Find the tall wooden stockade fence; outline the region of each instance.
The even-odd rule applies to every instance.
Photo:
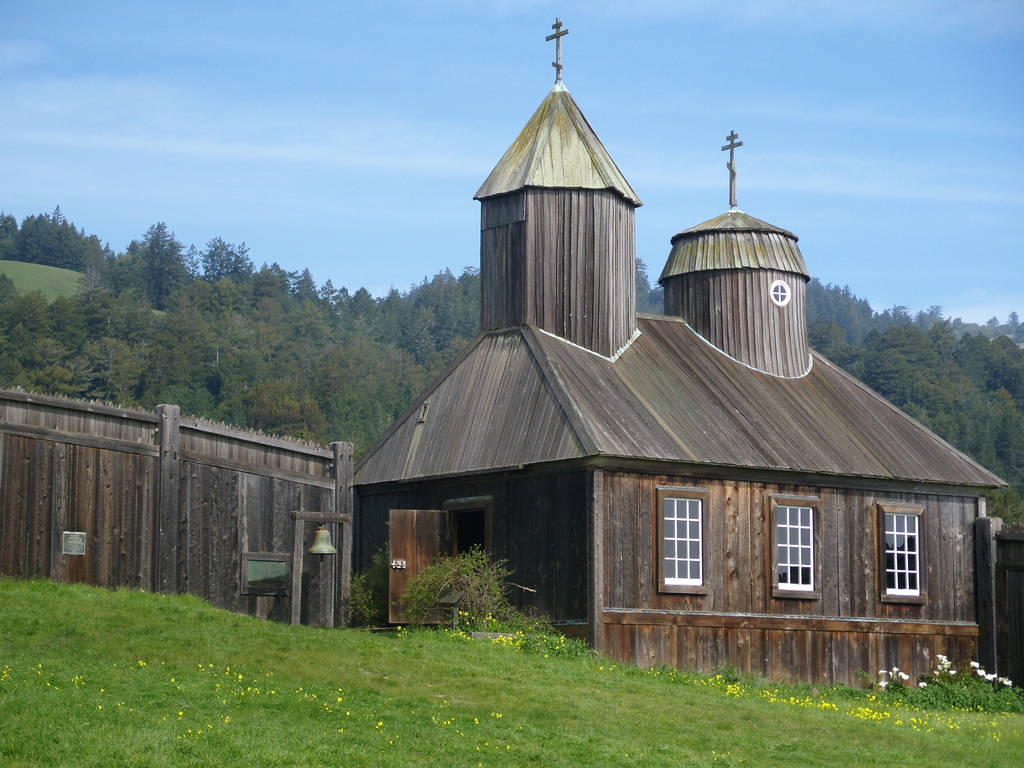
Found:
[[[177,405],[160,405],[152,412],[0,389],[0,574],[196,595],[223,609],[265,618],[330,627],[345,623],[350,579],[352,535],[352,446],[341,441],[322,447],[183,417]],[[325,524],[339,555],[319,557],[306,554],[318,525]]]

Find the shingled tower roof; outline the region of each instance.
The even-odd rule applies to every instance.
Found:
[[[556,83],[475,195],[476,200],[504,194],[528,187],[613,190],[637,207],[643,204],[622,174],[582,113],[572,96],[561,82]]]
[[[751,268],[756,269],[771,269],[801,274],[807,279],[809,275],[794,234],[749,215],[738,209],[733,209],[712,219],[678,233],[671,240],[673,248],[658,282],[662,282],[667,278],[685,273],[710,270]]]

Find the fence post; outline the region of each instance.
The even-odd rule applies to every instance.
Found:
[[[977,606],[979,634],[978,645],[978,660],[982,667],[991,672],[997,672],[997,660],[996,567],[997,563],[996,536],[1003,525],[1000,518],[980,517],[975,520],[975,573],[977,589]]]
[[[347,626],[350,592],[353,537],[353,491],[352,487],[353,477],[353,443],[340,441],[331,443],[334,459],[335,499],[335,511],[340,514],[349,516],[349,521],[340,524],[341,537],[338,562],[338,594],[340,598],[336,603],[334,626]]]
[[[159,471],[155,551],[156,555],[155,589],[162,592],[177,592],[179,587],[178,573],[180,516],[178,506],[178,465],[180,442],[180,408],[176,405],[161,404],[156,407],[155,412],[159,419]]]

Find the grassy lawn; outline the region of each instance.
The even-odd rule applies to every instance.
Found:
[[[1007,766],[1024,764],[1024,717],[1017,715],[895,709],[877,703],[867,692],[843,695],[753,681],[642,671],[594,657],[567,658],[553,645],[548,654],[518,651],[509,644],[428,631],[382,633],[285,626],[220,612],[193,598],[0,579],[0,764],[5,766],[414,765],[464,766],[693,765]]]
[[[0,260],[0,271],[13,281],[19,293],[22,294],[37,290],[41,292],[48,301],[52,301],[60,295],[71,297],[77,293],[78,283],[82,276],[79,272],[49,266],[12,261]]]

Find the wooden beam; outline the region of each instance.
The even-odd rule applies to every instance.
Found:
[[[423,487],[439,481],[444,484],[481,477],[489,479],[513,477],[520,473],[539,474],[559,473],[576,469],[600,468],[605,470],[708,479],[740,480],[757,483],[769,483],[900,493],[918,493],[976,497],[986,487],[848,476],[787,470],[756,469],[701,463],[613,456],[608,453],[541,463],[512,465],[440,475],[435,475],[365,484],[360,486],[361,494],[385,493]]]
[[[744,629],[845,632],[879,634],[935,635],[977,637],[979,625],[959,622],[912,622],[888,619],[869,619],[825,618],[805,616],[761,614],[732,614],[716,612],[683,612],[611,611],[605,610],[601,619],[605,625],[633,626],[686,626],[731,629]]]
[[[127,453],[149,456],[158,456],[161,450],[155,445],[149,445],[126,440],[78,433],[71,433],[31,425],[4,423],[0,428],[0,434],[9,434],[14,436],[45,440],[67,444],[79,445]]]
[[[159,421],[158,416],[148,412],[120,408],[113,406],[96,403],[85,402],[58,396],[50,396],[6,390],[0,392],[0,400],[6,400],[26,403],[39,404],[64,410],[72,410],[112,416],[128,420],[134,420],[155,424]]]
[[[350,593],[353,538],[352,523],[354,511],[353,494],[353,445],[349,442],[333,442],[331,446],[334,457],[335,509],[339,514],[341,526],[340,555],[337,569],[338,579],[334,592],[338,597],[338,604],[332,607],[330,626],[346,625],[348,621],[348,609]]]
[[[222,424],[209,423],[193,419],[183,418],[179,427],[183,430],[189,430],[217,436],[226,437],[234,441],[249,443],[264,448],[269,446],[290,452],[310,455],[325,459],[330,459],[333,453],[328,449],[278,437],[259,434]]]
[[[304,533],[305,521],[297,516],[294,523],[292,565],[292,579],[290,599],[291,609],[290,624],[299,625],[301,618],[301,593],[303,566],[303,558],[305,553],[304,540]]]
[[[602,620],[605,602],[605,593],[604,570],[605,566],[604,537],[605,506],[604,495],[604,474],[602,469],[593,469],[588,474],[588,566],[590,573],[588,611],[589,639],[591,646],[599,652],[604,650],[603,620]]]
[[[180,434],[179,430],[180,408],[176,405],[160,405],[155,409],[159,422],[159,474],[157,492],[157,517],[155,524],[156,571],[154,575],[154,587],[161,592],[177,592],[179,588],[178,578],[180,513],[178,502],[178,491]]]
[[[291,519],[310,522],[314,522],[327,524],[332,523],[344,524],[351,523],[353,517],[349,514],[338,514],[327,512],[296,510],[290,513]]]
[[[179,452],[181,460],[209,466],[215,466],[221,468],[308,485],[320,488],[334,489],[335,483],[332,477],[317,477],[301,473],[249,462],[214,456],[208,453],[185,450]]]

